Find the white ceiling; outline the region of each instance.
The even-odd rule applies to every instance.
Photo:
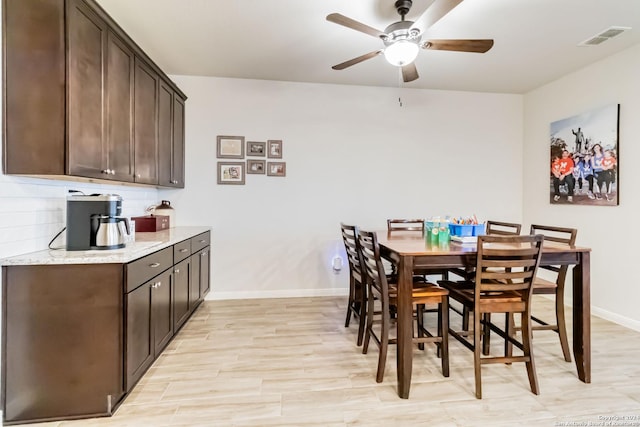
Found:
[[[380,30],[399,19],[391,0],[97,0],[101,5],[167,74],[192,75],[354,85],[396,87],[400,85],[399,69],[387,63],[382,55],[340,71],[333,70],[330,66],[384,47],[379,39],[327,21],[326,15],[336,12]],[[415,63],[421,78],[411,83],[402,83],[403,87],[433,89],[516,93],[524,93],[640,42],[640,0],[465,0],[428,30],[423,38],[490,38],[495,40],[494,47],[486,54],[422,50]],[[595,47],[577,47],[579,43],[611,26],[633,27],[628,31]],[[416,0],[406,20],[416,20],[431,2],[427,0]]]

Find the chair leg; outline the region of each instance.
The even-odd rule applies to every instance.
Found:
[[[521,329],[524,354],[529,360],[525,362],[528,376],[532,393],[539,395],[539,389],[535,367],[532,345],[532,339],[531,318],[529,312],[521,313]]]
[[[363,337],[366,326],[366,320],[368,317],[367,313],[368,309],[367,304],[367,294],[365,285],[360,285],[362,288],[360,295],[361,298],[359,304],[360,308],[359,313],[360,311],[359,321],[357,342],[357,346],[362,345],[363,341]]]
[[[345,327],[349,327],[353,306],[354,308],[355,298],[355,281],[354,277],[350,274],[348,303],[345,323]]]
[[[482,399],[481,382],[481,328],[480,313],[474,312],[474,356],[474,363],[475,385],[475,394],[477,399]]]
[[[379,356],[376,380],[379,383],[383,381],[384,374],[386,362],[387,353],[389,342],[389,332],[390,324],[389,307],[383,304],[382,311],[382,322],[381,327]]]
[[[462,330],[464,331],[468,331],[469,329],[469,320],[470,314],[469,309],[465,306],[463,307],[462,322]]]
[[[366,325],[362,353],[367,354],[369,344],[373,325],[374,309],[375,299],[371,290],[368,286],[367,299],[367,306]]]
[[[417,336],[420,338],[424,337],[424,308],[425,308],[423,304],[418,304],[416,308],[416,314],[417,332]],[[420,350],[424,350],[425,346],[424,347],[424,343],[418,343],[418,347]]]
[[[491,320],[491,313],[483,313],[483,319],[482,336],[482,352],[485,356],[490,354],[490,329],[489,325]]]
[[[505,334],[511,337],[515,337],[515,319],[513,313],[505,313]],[[505,357],[511,357],[513,353],[513,345],[510,340],[506,339],[505,342]],[[512,363],[506,363],[510,365]]]
[[[449,364],[448,341],[449,317],[448,296],[444,296],[439,306],[438,327],[440,337],[442,341],[438,347],[439,356],[441,357],[442,371],[444,377],[449,377]]]
[[[560,289],[558,286],[556,293],[556,322],[561,346],[565,361],[570,362],[572,361],[568,342],[565,318],[564,305],[564,289]]]

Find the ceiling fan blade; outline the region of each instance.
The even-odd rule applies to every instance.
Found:
[[[411,63],[402,67],[402,72],[403,80],[405,83],[410,82],[416,80],[419,76],[414,62]]]
[[[337,70],[342,70],[346,68],[364,61],[372,58],[381,54],[383,51],[382,49],[380,50],[374,51],[360,56],[344,62],[333,66],[332,69]]]
[[[427,40],[420,45],[425,49],[439,50],[456,51],[467,52],[484,53],[491,49],[494,43],[493,39],[440,39],[438,40]]]
[[[426,10],[414,23],[411,28],[419,28],[423,34],[429,27],[430,27],[443,17],[464,0],[435,0]]]
[[[375,37],[379,37],[386,36],[385,33],[369,26],[337,13],[332,13],[325,18],[329,21],[346,27]]]

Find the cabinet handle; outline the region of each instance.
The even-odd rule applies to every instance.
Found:
[[[203,257],[207,255],[207,252],[202,252],[201,255]]]
[[[141,174],[136,174],[137,179],[138,178],[141,178]]]
[[[116,173],[115,170],[110,170],[110,174],[113,175],[117,174]]]
[[[101,173],[105,174],[109,174],[109,169],[104,169],[106,170],[102,170]]]
[[[175,273],[177,274],[180,273],[180,269],[175,269],[174,272]]]
[[[156,282],[155,285],[156,288],[158,288],[162,286],[162,282]]]
[[[187,252],[189,250],[187,249],[180,249],[180,252],[183,253]]]
[[[198,243],[204,243],[207,241],[203,239],[198,241],[200,242]]]
[[[149,267],[154,268],[156,268],[160,266],[161,264],[156,262],[156,263],[149,264]]]

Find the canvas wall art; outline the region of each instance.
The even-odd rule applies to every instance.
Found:
[[[619,104],[613,104],[554,122],[550,124],[550,203],[555,204],[568,204],[614,206],[619,204],[619,143],[618,139],[619,129]]]

